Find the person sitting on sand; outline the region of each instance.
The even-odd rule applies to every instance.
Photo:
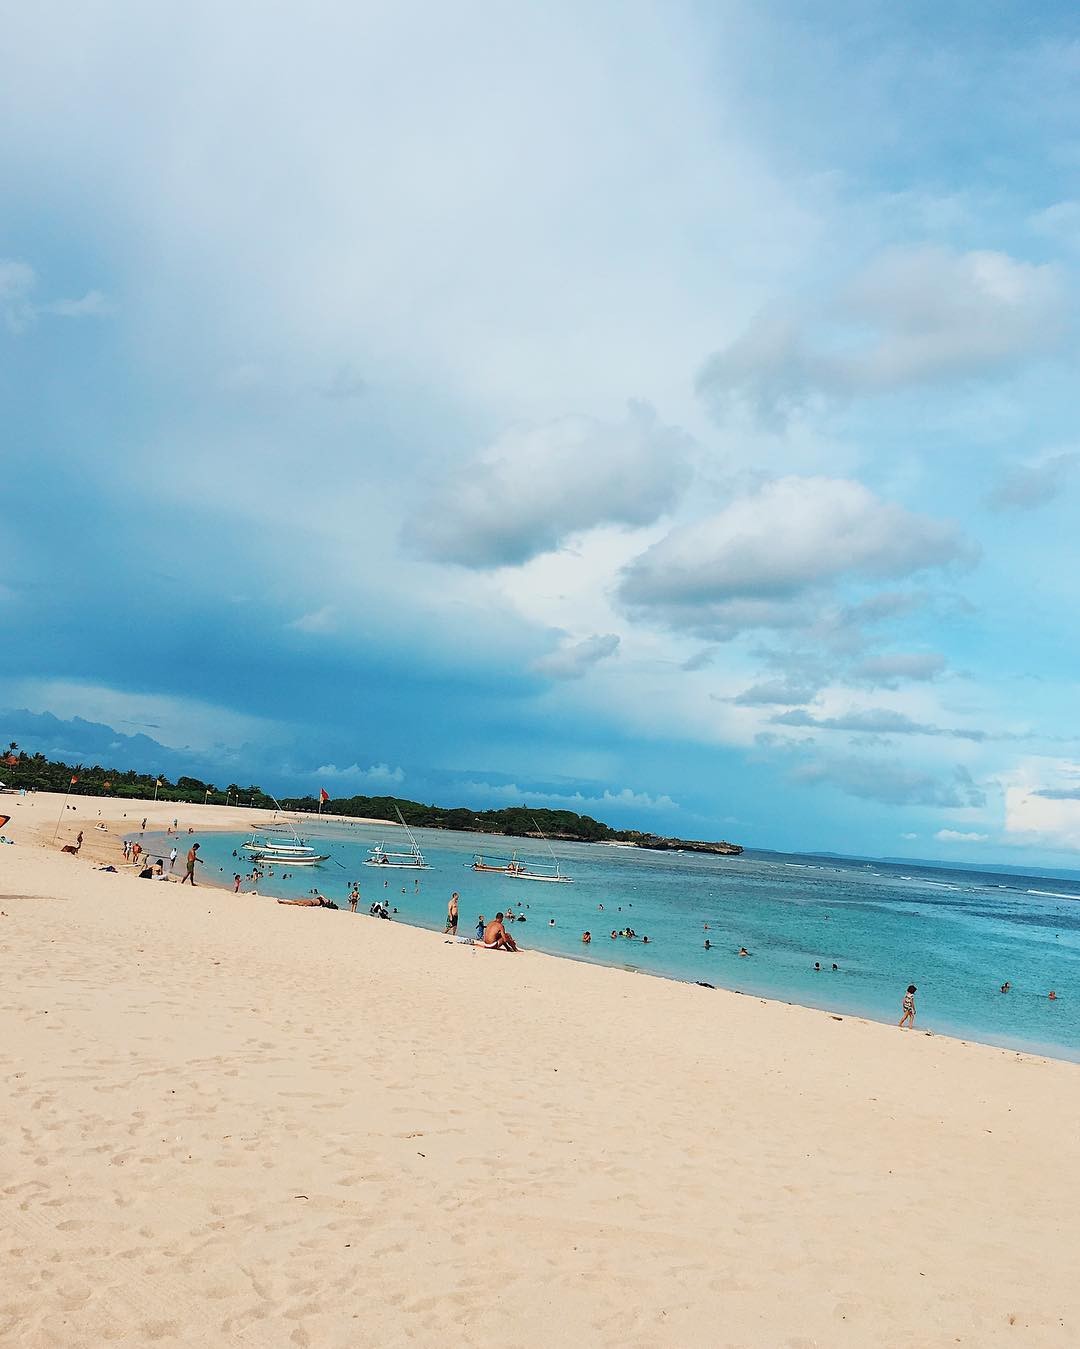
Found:
[[[917,990],[913,984],[908,986],[903,1002],[903,1015],[898,1025],[903,1028],[907,1022],[909,1028],[913,1028],[916,1014],[915,1001],[914,996]]]
[[[503,923],[504,913],[499,912],[494,920],[486,925],[483,936],[482,945],[489,948],[500,949],[516,952],[518,949],[514,940],[506,931]]]

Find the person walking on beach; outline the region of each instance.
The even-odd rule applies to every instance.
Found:
[[[80,851],[83,841],[83,832],[81,829],[77,835],[75,850],[76,854]]]
[[[178,851],[175,846],[170,850],[169,859],[169,867],[170,873],[174,871],[175,863],[178,856]]]
[[[180,884],[187,882],[194,886],[195,882],[194,876],[196,863],[201,862],[202,859],[198,857],[198,850],[200,846],[196,841],[192,846],[187,856],[186,869],[186,873]]]
[[[458,892],[453,892],[449,901],[448,906],[446,924],[444,930],[444,934],[457,935],[458,919],[458,903],[459,897]]]
[[[903,1028],[906,1022],[909,1028],[913,1028],[916,1014],[915,1000],[916,986],[913,984],[908,986],[903,1002],[903,1014],[898,1027]]]

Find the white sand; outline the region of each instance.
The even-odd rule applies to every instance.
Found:
[[[93,871],[88,862],[33,846],[23,805],[0,852],[1,1048],[5,1106],[0,1144],[0,1343],[23,1347],[504,1345],[721,1346],[1076,1346],[1080,1341],[1076,1197],[1080,1190],[1080,1070],[1075,1066],[553,958],[480,952],[395,924]]]

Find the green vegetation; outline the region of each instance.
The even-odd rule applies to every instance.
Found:
[[[223,789],[190,776],[180,776],[174,784],[164,777],[92,765],[52,762],[40,754],[28,755],[13,741],[0,762],[0,777],[9,787],[44,790],[79,795],[148,799],[163,801],[227,804],[274,810],[276,800],[257,785],[242,786],[232,783]],[[389,796],[356,796],[328,801],[323,809],[329,814],[397,821],[397,809],[411,826],[526,836],[536,833],[537,824],[549,837],[587,841],[613,840],[624,837],[603,823],[571,811],[531,809],[525,806],[477,812],[463,807],[445,808]],[[315,813],[319,809],[315,796],[293,797],[280,797],[280,804],[285,810]]]
[[[323,806],[326,814],[397,822],[398,811],[410,826],[536,838],[538,829],[549,838],[588,842],[630,842],[642,847],[667,850],[677,849],[733,855],[743,850],[737,845],[680,840],[634,830],[617,831],[589,816],[565,810],[533,809],[526,805],[478,812],[464,807],[446,808],[390,796],[333,798]],[[284,810],[317,814],[319,802],[315,796],[282,797],[279,802],[257,785],[242,787],[232,782],[224,789],[190,776],[180,776],[174,784],[164,777],[108,768],[51,761],[40,754],[28,755],[13,741],[5,754],[0,754],[0,777],[11,789],[27,788],[80,795],[190,803],[210,803],[272,810],[279,804]]]

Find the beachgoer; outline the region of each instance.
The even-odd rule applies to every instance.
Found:
[[[739,957],[748,957],[750,954],[747,948],[741,947],[738,953]]]
[[[180,884],[189,883],[193,886],[195,885],[195,880],[194,876],[196,863],[201,863],[202,859],[198,857],[198,850],[201,845],[197,842],[192,845],[187,856],[186,869],[186,873]]]
[[[1056,991],[1051,990],[1048,995],[1048,1000],[1057,1000],[1057,996]]]
[[[549,921],[549,927],[554,927],[556,924],[554,918],[550,918]]]
[[[1001,985],[1000,990],[1001,993],[1004,994],[1008,993],[1011,989],[1011,983],[1007,981]]]
[[[78,853],[81,848],[83,841],[83,831],[80,830],[77,835],[75,852]]]
[[[178,856],[178,849],[174,846],[170,851],[169,857],[170,867],[170,873],[174,870],[176,860]],[[236,857],[236,852],[234,851],[232,856]]]
[[[821,968],[820,962],[814,962],[814,969],[816,972],[820,972]]]
[[[444,929],[444,934],[457,935],[458,920],[459,916],[458,909],[459,892],[453,892],[448,903],[446,923]]]
[[[483,915],[479,915],[477,920],[476,929],[476,936],[478,940],[482,940],[485,926],[485,919]]]
[[[590,931],[586,930],[583,934],[581,939],[583,944],[590,944],[592,939]]]
[[[145,831],[147,822],[147,817],[143,817],[141,825],[141,831]]]
[[[358,886],[354,884],[349,895],[349,908],[350,912],[356,913],[360,895]]]
[[[837,972],[839,968],[837,963],[833,962],[831,968],[833,972]]]
[[[644,944],[648,944],[650,939],[649,940],[648,936],[643,936],[642,940]]]
[[[242,878],[240,874],[236,873],[234,876],[234,894],[239,892]]]
[[[903,1014],[898,1026],[903,1028],[906,1022],[913,1029],[916,1013],[915,1000],[916,986],[913,984],[908,986],[903,1002]]]
[[[618,933],[614,930],[612,930],[611,934],[610,934],[612,939],[617,939],[618,937]]]
[[[711,942],[707,937],[704,942],[704,950],[711,950]]]
[[[504,914],[499,912],[494,920],[486,925],[482,940],[483,945],[511,951],[517,951],[517,947],[513,938],[507,933],[503,924]]]
[[[328,900],[320,895],[314,898],[292,899],[280,899],[276,902],[283,905],[306,907],[321,907],[337,910],[339,906],[332,901]]]

